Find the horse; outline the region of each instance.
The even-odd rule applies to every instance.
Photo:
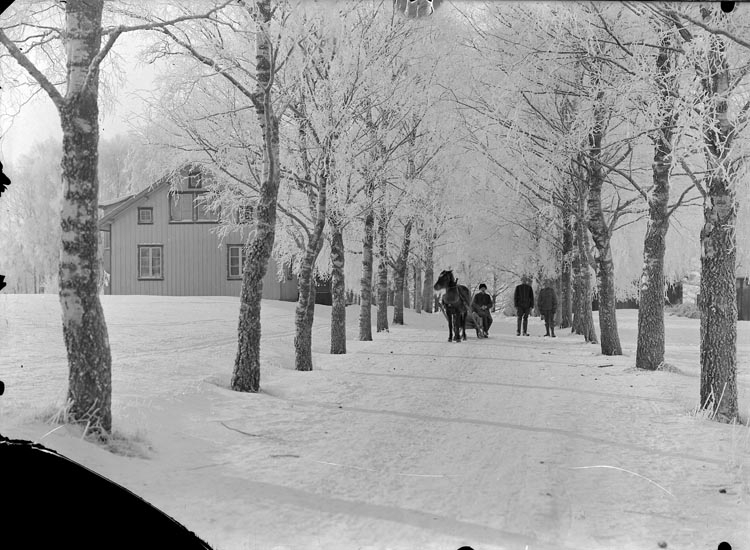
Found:
[[[471,295],[469,289],[465,286],[458,284],[451,270],[444,270],[440,274],[436,282],[433,287],[435,291],[446,290],[441,299],[441,304],[448,320],[449,332],[449,342],[454,341],[458,343],[462,340],[466,340],[466,319],[468,314],[473,313],[470,305]],[[485,332],[477,328],[478,338],[481,333]]]

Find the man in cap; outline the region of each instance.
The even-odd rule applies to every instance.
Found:
[[[546,279],[544,288],[539,292],[538,301],[538,308],[545,322],[546,333],[545,336],[555,337],[554,329],[555,327],[555,316],[557,305],[556,295],[553,286],[553,281],[550,279]]]
[[[474,297],[472,303],[472,309],[482,318],[484,331],[486,335],[493,321],[490,310],[493,304],[491,296],[486,293],[487,288],[486,284],[483,283],[479,285],[477,294]]]
[[[530,284],[531,280],[529,276],[522,276],[522,283],[516,286],[514,296],[514,305],[517,311],[517,335],[521,336],[521,328],[524,336],[529,336],[527,331],[528,321],[528,317],[534,306],[534,297],[533,290]]]

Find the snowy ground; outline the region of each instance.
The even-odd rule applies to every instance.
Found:
[[[328,356],[329,308],[318,306],[314,336],[315,370],[304,374],[293,370],[293,303],[263,302],[262,394],[240,394],[227,389],[235,355],[238,302],[234,298],[103,297],[113,357],[113,409],[115,430],[138,437],[131,446],[145,452],[145,458],[115,455],[81,439],[78,431],[39,422],[66,394],[66,366],[57,296],[0,295],[0,374],[7,391],[0,399],[0,434],[40,441],[129,488],[188,527],[217,549],[455,549],[464,544],[478,549],[658,549],[713,549],[725,539],[737,550],[750,549],[750,429],[713,423],[690,414],[697,402],[699,383],[698,320],[667,317],[667,360],[683,372],[634,373],[636,311],[617,311],[625,356],[610,358],[563,330],[555,340],[540,337],[544,327],[538,318],[530,320],[531,338],[515,337],[514,319],[497,318],[489,339],[450,345],[442,316],[406,312],[407,325],[376,336],[374,342],[349,341],[347,356]],[[739,323],[740,406],[746,415],[750,399],[750,323]],[[347,308],[350,338],[356,337],[357,307]]]

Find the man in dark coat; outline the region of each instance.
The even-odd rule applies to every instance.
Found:
[[[482,318],[484,331],[486,335],[493,321],[490,311],[492,306],[492,298],[486,292],[487,286],[483,283],[479,285],[477,294],[474,297],[472,301],[472,309]]]
[[[514,304],[517,310],[517,336],[521,335],[521,330],[523,327],[523,336],[529,336],[527,330],[529,314],[534,306],[534,296],[532,287],[530,285],[530,278],[527,276],[523,276],[522,283],[515,287]]]
[[[557,303],[556,296],[551,280],[547,279],[544,287],[540,292],[538,298],[538,308],[545,322],[546,333],[545,336],[555,337],[554,328],[555,324],[554,319],[555,316]]]

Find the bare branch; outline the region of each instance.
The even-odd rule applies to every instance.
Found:
[[[720,28],[711,26],[700,20],[696,19],[689,15],[673,10],[669,9],[664,11],[664,13],[673,18],[681,18],[714,35],[721,35],[750,50],[750,42],[738,37],[732,33]]]
[[[690,168],[687,164],[685,160],[681,158],[679,161],[682,167],[685,171],[692,181],[694,185],[699,191],[704,198],[707,196],[707,192],[704,188],[700,181],[695,174]]]
[[[139,25],[125,26],[123,25],[102,29],[102,35],[119,35],[126,32],[130,32],[142,30],[157,30],[172,26],[178,23],[191,20],[208,19],[213,14],[223,9],[233,3],[233,0],[228,0],[216,6],[203,14],[181,16],[170,20],[157,22],[146,23]]]
[[[686,203],[683,202],[686,196],[692,189],[697,188],[700,192],[702,188],[694,184],[687,187],[681,194],[676,203],[669,208],[667,214],[668,219],[676,209]],[[693,201],[693,198],[689,199]]]
[[[206,56],[197,51],[191,44],[180,39],[167,29],[165,28],[159,31],[169,36],[178,44],[190,53],[190,55],[203,64],[213,69],[219,74],[229,81],[241,93],[250,100],[257,109],[261,108],[261,104],[257,93],[253,92],[248,89],[224,68],[220,66],[218,62],[213,59]]]
[[[9,53],[39,84],[49,96],[57,108],[60,113],[65,105],[65,101],[63,97],[57,89],[46,77],[18,48],[5,34],[0,28],[0,43],[6,48]]]

